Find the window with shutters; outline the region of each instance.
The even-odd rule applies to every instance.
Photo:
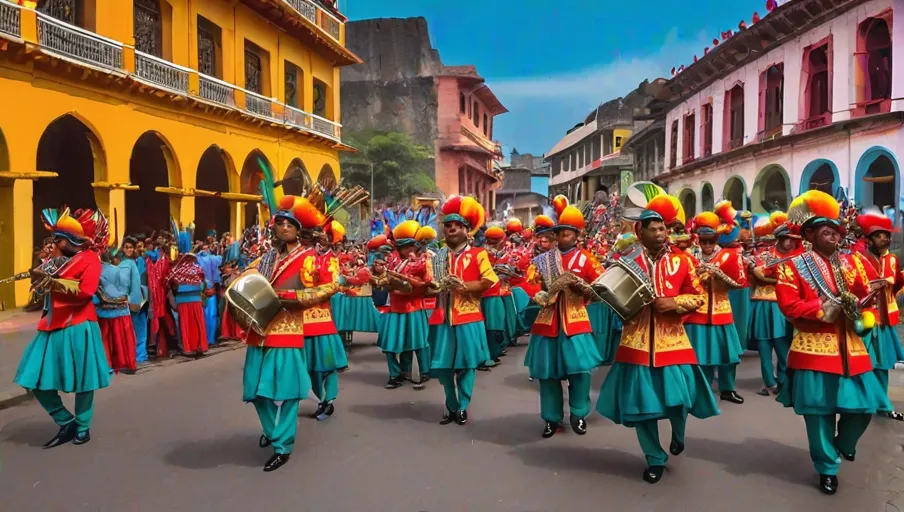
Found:
[[[677,164],[678,142],[678,121],[677,119],[672,122],[670,137],[670,143],[669,166],[671,168],[675,168]]]
[[[198,71],[203,74],[217,78],[222,78],[222,46],[221,31],[219,27],[210,21],[198,15]]]
[[[133,7],[135,50],[158,57],[162,57],[162,17],[159,2],[159,0],[134,0]]]
[[[489,125],[488,121],[488,117],[486,113],[484,113],[483,116],[483,132],[485,136],[488,136],[488,125]]]
[[[683,144],[682,159],[683,163],[692,162],[695,158],[694,152],[695,134],[695,112],[689,112],[684,119]]]
[[[723,122],[723,151],[727,151],[742,146],[744,142],[744,85],[739,83],[725,93],[724,121]]]
[[[801,85],[803,89],[802,108],[803,108],[801,128],[805,130],[826,125],[831,122],[832,82],[832,44],[831,35],[819,42],[804,49],[803,56]]]
[[[711,102],[701,106],[701,154],[704,158],[712,155],[713,135],[713,106]]]
[[[857,116],[889,112],[891,105],[892,65],[892,43],[891,39],[892,11],[888,9],[874,17],[867,18],[858,26],[857,39],[857,50],[854,55],[854,81],[856,105],[852,115]]]
[[[479,128],[480,126],[480,109],[479,105],[477,101],[474,101],[473,106],[473,119],[475,127]]]
[[[758,125],[759,140],[767,139],[781,133],[783,121],[783,86],[784,82],[783,69],[783,64],[779,63],[771,66],[760,75],[760,97]]]
[[[289,61],[285,61],[285,103],[295,108],[302,108],[301,104],[303,101],[303,72],[300,68]]]
[[[466,112],[466,102],[465,97],[463,93],[460,93],[459,98],[460,113],[463,114]]]
[[[249,91],[254,92],[258,94],[262,94],[262,76],[263,72],[261,58],[261,51],[258,46],[245,39],[244,57],[245,59],[245,83],[244,88]]]
[[[313,114],[325,118],[327,117],[327,89],[326,84],[319,80],[314,79],[313,84]]]

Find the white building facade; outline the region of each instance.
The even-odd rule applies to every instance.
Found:
[[[787,208],[793,197],[809,189],[820,189],[837,195],[843,191],[859,204],[899,209],[902,187],[901,166],[904,148],[904,0],[791,0],[755,23],[721,43],[669,81],[668,86],[676,98],[665,117],[665,171],[655,179],[683,201],[696,205],[697,212],[712,207],[712,200],[730,199],[736,207],[760,213]]]

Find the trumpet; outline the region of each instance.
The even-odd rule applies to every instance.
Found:
[[[726,274],[716,265],[704,262],[700,262],[699,267],[701,271],[701,280],[705,280],[702,277],[708,275],[718,279],[731,288],[743,288],[743,286]]]
[[[54,278],[68,261],[70,259],[62,255],[48,260],[31,270],[19,273],[7,278],[0,280],[0,284],[5,284],[29,278],[31,277],[33,271],[38,270],[46,275],[40,280],[32,284],[31,289],[39,295],[43,295],[48,289],[50,284],[50,280]]]

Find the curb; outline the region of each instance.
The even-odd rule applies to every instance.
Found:
[[[132,377],[148,373],[156,369],[194,361],[197,359],[179,356],[175,357],[157,360],[148,363],[138,368],[134,375],[127,376]],[[0,395],[0,410],[8,409],[31,401],[35,398],[30,391],[22,389],[19,393],[8,396],[4,396]],[[202,359],[237,350],[246,347],[245,343],[240,341],[225,341],[216,343],[213,348],[208,351]]]

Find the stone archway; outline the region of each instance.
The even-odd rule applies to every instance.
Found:
[[[735,175],[729,178],[724,187],[722,197],[730,201],[736,210],[747,210],[747,198],[746,185],[741,177]]]
[[[715,202],[713,188],[711,184],[705,181],[701,190],[701,211],[713,211]]]
[[[264,177],[262,165],[266,165],[268,168],[272,169],[268,159],[261,151],[255,149],[245,158],[240,175],[240,192],[246,194],[260,194],[260,184]],[[243,215],[244,219],[243,228],[247,228],[253,226],[258,225],[264,214],[261,210],[262,205],[258,202],[246,202],[244,208]]]
[[[686,219],[690,219],[697,215],[696,204],[696,194],[691,188],[684,188],[679,191],[678,198],[685,212]]]
[[[829,160],[823,159],[818,159],[809,163],[805,168],[801,176],[799,192],[803,193],[809,190],[819,190],[835,196],[840,186],[840,180],[837,166]]]
[[[46,208],[59,208],[65,205],[73,211],[80,208],[100,208],[104,211],[108,205],[106,191],[92,188],[92,182],[106,181],[106,165],[104,148],[96,134],[84,121],[72,114],[66,114],[55,120],[45,129],[39,141],[36,162],[37,170],[56,172],[59,177],[35,181],[33,195],[33,240],[36,245],[48,235],[40,218],[41,211]],[[112,212],[105,212],[112,220]]]
[[[304,194],[310,190],[312,184],[310,175],[307,170],[303,162],[300,158],[296,158],[291,161],[281,182],[284,195],[294,195],[299,196]]]
[[[901,185],[899,164],[893,153],[887,149],[876,145],[865,152],[858,163],[856,171],[856,202],[864,206],[874,205],[882,209],[888,205],[898,211],[899,189]]]
[[[786,171],[780,165],[770,165],[763,168],[758,175],[753,186],[750,209],[754,213],[770,213],[777,210],[787,211],[791,201],[790,180]]]
[[[212,145],[204,152],[198,164],[196,189],[217,192],[230,192],[230,183],[231,159],[227,153],[218,146]],[[231,223],[230,208],[230,202],[218,197],[195,196],[195,239],[205,239],[209,230],[216,230],[218,235],[230,230]]]
[[[149,236],[155,230],[168,229],[170,216],[178,218],[171,206],[172,202],[179,202],[178,198],[171,198],[167,195],[155,191],[156,187],[181,187],[181,173],[174,153],[170,145],[158,132],[148,131],[141,135],[134,145],[130,161],[130,183],[139,187],[137,191],[126,191],[126,232],[132,234],[143,233]]]

